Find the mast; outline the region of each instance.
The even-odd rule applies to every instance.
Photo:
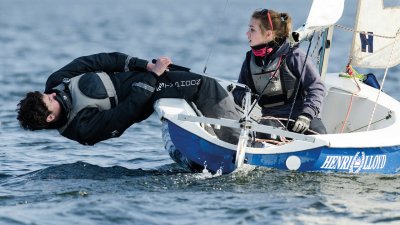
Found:
[[[322,51],[322,52],[320,56],[320,61],[319,70],[321,77],[322,80],[324,80],[326,75],[330,53],[330,52],[332,41],[334,26],[332,25],[325,29],[323,36],[323,43],[321,47]]]

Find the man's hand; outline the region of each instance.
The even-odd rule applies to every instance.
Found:
[[[292,131],[299,133],[303,133],[309,129],[311,120],[310,118],[304,115],[299,115],[292,129]]]
[[[172,62],[170,58],[166,57],[159,57],[156,62],[155,64],[149,63],[148,62],[147,69],[149,71],[151,71],[158,75],[156,76],[161,76]]]

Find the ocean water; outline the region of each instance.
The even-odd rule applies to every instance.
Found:
[[[295,27],[299,27],[305,20],[312,1],[274,0],[201,0],[134,0],[34,0],[0,0],[0,224],[223,224],[400,224],[400,177],[396,175],[359,175],[304,173],[271,170],[263,168],[245,167],[229,175],[213,175],[205,171],[201,173],[191,173],[181,168],[172,161],[163,147],[161,136],[161,123],[155,114],[142,123],[132,125],[121,138],[105,141],[94,146],[83,146],[60,136],[54,131],[42,131],[32,132],[21,130],[16,119],[16,105],[26,92],[33,90],[43,91],[47,76],[77,57],[102,52],[118,51],[149,60],[164,55],[170,56],[174,63],[189,67],[196,72],[202,72],[205,66],[207,75],[236,80],[248,46],[245,33],[250,15],[255,8],[267,8],[289,12],[293,17]],[[342,71],[347,62],[351,36],[347,31],[335,34],[329,71]],[[346,26],[352,26],[356,1],[347,0],[344,16],[339,23]],[[400,95],[397,91],[400,81],[396,76],[389,76],[385,88],[386,92],[398,99]],[[390,70],[391,74],[400,72],[398,67]]]

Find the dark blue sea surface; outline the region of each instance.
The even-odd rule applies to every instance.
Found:
[[[306,19],[312,1],[274,0],[169,0],[34,0],[0,0],[0,224],[66,224],[306,224],[400,224],[400,177],[396,175],[357,175],[305,173],[270,170],[263,168],[245,167],[229,175],[213,175],[205,171],[201,173],[191,173],[181,168],[172,161],[164,149],[161,136],[161,123],[156,115],[141,123],[133,125],[122,137],[102,142],[94,146],[84,146],[62,137],[55,131],[28,132],[21,129],[16,119],[16,105],[26,92],[34,90],[42,91],[48,75],[79,56],[97,53],[118,51],[142,58],[152,59],[162,55],[170,56],[174,63],[192,68],[192,71],[201,73],[207,65],[207,75],[236,80],[248,47],[246,35],[250,15],[255,8],[267,8],[288,12],[293,16],[294,28],[299,27]],[[351,33],[336,28],[329,71],[343,71],[348,59]],[[400,100],[398,75],[400,70],[396,67],[390,70],[384,90],[395,98]],[[351,27],[354,21],[356,1],[348,0],[340,24]],[[376,75],[382,77],[383,71]]]

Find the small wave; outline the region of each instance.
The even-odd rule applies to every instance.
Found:
[[[380,219],[378,219],[372,222],[375,223],[392,223],[400,221],[400,216],[395,216],[386,218]]]
[[[26,174],[32,179],[92,179],[99,180],[113,178],[131,177],[146,176],[150,176],[163,174],[171,172],[167,170],[154,170],[132,169],[128,169],[124,167],[118,166],[107,167],[103,167],[80,161],[78,162],[53,166]],[[176,170],[171,173],[176,173]]]
[[[5,174],[0,173],[0,179],[2,179],[6,178],[11,177],[11,175]]]

